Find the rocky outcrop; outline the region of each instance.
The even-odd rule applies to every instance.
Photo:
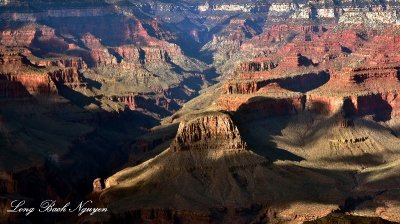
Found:
[[[82,77],[75,68],[67,68],[65,69],[60,69],[55,71],[49,72],[49,75],[53,81],[57,84],[62,85],[66,85],[72,87],[76,87],[80,86],[83,82]]]
[[[96,178],[93,182],[93,193],[101,193],[103,189],[101,181],[101,178]]]
[[[249,99],[248,97],[239,97],[237,96],[233,97],[223,96],[218,99],[216,103],[218,107],[222,109],[223,110],[231,112],[232,111],[237,111],[241,106],[246,104]]]
[[[239,74],[243,73],[244,72],[258,72],[269,71],[273,69],[277,66],[276,63],[275,63],[268,58],[256,58],[249,62],[245,62],[240,64],[235,72]]]
[[[0,74],[0,96],[3,98],[17,98],[33,96],[49,96],[57,93],[57,89],[54,83],[48,74],[20,74],[16,75],[8,74]]]
[[[30,52],[26,49],[22,48],[16,48],[12,49],[0,47],[0,61],[1,69],[2,71],[7,70],[14,70],[23,66],[23,55],[28,53]]]
[[[234,4],[224,3],[226,4],[220,3],[211,3],[211,4],[207,1],[206,3],[197,7],[198,11],[202,12],[211,11],[217,11],[238,12],[247,12],[245,13],[254,12],[266,12],[268,8],[267,4],[262,2],[256,3],[250,2],[246,2]]]
[[[272,3],[269,8],[269,16],[280,16],[291,13],[298,9],[298,5],[294,2],[278,2],[276,3]]]
[[[395,82],[399,81],[398,76],[398,69],[397,65],[392,66],[388,65],[384,65],[386,66],[374,66],[368,67],[350,68],[346,68],[342,69],[343,73],[342,72],[342,76],[349,77],[351,81],[352,81],[357,84],[365,84],[372,81],[373,82],[379,80],[383,80],[388,81]]]
[[[377,11],[364,11],[362,8],[361,10],[347,11],[339,18],[339,23],[348,24],[367,24],[371,26],[377,26],[387,24],[400,24],[400,20],[398,14],[399,13],[394,10],[389,10],[385,11],[381,9]]]
[[[123,67],[138,68],[147,65],[153,65],[157,63],[162,63],[167,64],[171,62],[185,67],[188,60],[178,45],[155,39],[151,37],[146,33],[141,40],[147,42],[141,45],[125,44],[114,47],[106,47],[99,38],[87,32],[81,39],[84,44],[90,49],[89,55],[86,58],[92,66],[96,65],[104,66]]]
[[[251,81],[249,82],[236,82],[226,83],[225,86],[226,93],[231,94],[250,94],[254,93],[264,86],[269,82],[267,81]]]
[[[43,60],[31,59],[30,62],[34,65],[40,67],[49,67],[68,68],[74,68],[77,70],[86,69],[87,65],[83,59],[79,57],[67,57],[65,58],[60,58],[45,60],[44,58]]]
[[[238,129],[229,116],[230,115],[219,113],[210,113],[188,121],[184,121],[180,124],[176,138],[171,144],[171,149],[177,152],[191,150],[207,150],[212,149],[235,150],[243,150],[247,149],[247,145],[242,139]]]
[[[132,94],[124,96],[111,96],[107,98],[110,100],[116,102],[120,102],[127,106],[131,110],[143,110],[160,114],[169,114],[169,111],[174,111],[178,109],[178,105],[176,101],[168,98],[162,93],[155,95],[154,94],[150,96],[149,94],[140,93],[138,94]]]
[[[140,49],[143,51],[140,53],[144,54],[141,56],[144,58],[144,62],[146,63],[169,62],[172,60],[176,60],[180,57],[182,57],[182,53],[179,48],[175,45],[166,45],[168,46],[152,47],[147,47]]]
[[[390,35],[384,30],[380,36],[373,32],[362,33],[359,29],[344,29],[332,32],[330,26],[297,26],[291,25],[276,25],[268,27],[262,35],[256,37],[242,45],[242,51],[246,52],[254,44],[264,50],[265,56],[256,58],[246,63],[239,63],[231,79],[225,82],[224,93],[216,102],[220,109],[231,111],[235,111],[241,108],[247,108],[251,111],[249,106],[254,99],[261,105],[267,101],[287,102],[287,106],[282,106],[281,114],[298,113],[305,111],[310,111],[317,114],[332,115],[338,113],[343,113],[347,116],[359,116],[372,115],[374,119],[387,121],[398,116],[398,100],[396,94],[400,88],[398,75],[399,71],[399,58],[393,53],[399,42],[396,38],[397,35]],[[291,96],[297,92],[303,93],[303,101],[292,106],[290,102],[300,102]],[[265,103],[264,111],[275,111],[274,105]],[[290,37],[289,32],[296,33],[294,37]],[[274,47],[278,41],[283,46]],[[264,46],[260,43],[267,42],[269,46]],[[276,115],[280,113],[271,113]]]
[[[35,37],[36,31],[36,27],[33,25],[28,25],[19,29],[13,30],[14,29],[9,29],[0,31],[0,44],[4,46],[28,46],[31,44]]]

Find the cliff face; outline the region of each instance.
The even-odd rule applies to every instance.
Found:
[[[178,37],[169,30],[160,25],[160,21],[145,19],[137,17],[135,10],[147,10],[146,6],[134,3],[129,8],[112,3],[104,3],[105,7],[94,4],[81,4],[70,3],[60,7],[55,4],[47,2],[27,3],[23,1],[14,1],[9,4],[3,5],[1,16],[6,22],[0,27],[0,56],[1,72],[17,74],[32,73],[47,73],[59,88],[66,86],[85,95],[92,95],[102,96],[100,101],[105,102],[103,106],[108,109],[117,108],[136,110],[140,108],[157,118],[169,115],[189,99],[197,94],[198,90],[204,85],[208,85],[211,80],[204,73],[208,68],[205,63],[187,56],[180,46],[176,44]],[[132,94],[143,96],[144,101],[150,101],[136,108],[126,100],[113,100],[113,98],[124,98]],[[160,105],[160,110],[152,107],[153,101]],[[96,85],[92,90],[90,84],[85,91],[86,82]],[[169,99],[177,92],[181,93],[174,99]],[[108,104],[111,97],[111,104],[118,104],[114,107]],[[43,6],[43,10],[36,9]]]
[[[35,37],[36,31],[35,26],[29,25],[17,30],[3,30],[0,34],[0,43],[5,46],[29,46],[32,42]]]
[[[54,83],[48,74],[21,74],[17,75],[3,74],[0,75],[1,83],[1,94],[2,98],[17,98],[33,96],[48,96],[57,94],[57,90]]]
[[[127,169],[110,177],[105,182],[107,187],[101,192],[100,200],[110,206],[117,203],[118,198],[113,195],[118,192],[124,195],[128,192],[118,190],[122,185],[128,189],[139,187],[142,182],[143,189],[147,189],[148,193],[157,192],[163,195],[173,193],[164,191],[157,186],[163,185],[175,192],[179,192],[177,186],[184,181],[187,193],[193,196],[196,201],[207,204],[194,210],[190,209],[191,203],[179,195],[161,202],[161,203],[171,208],[156,209],[152,207],[161,201],[151,199],[147,206],[133,206],[130,202],[127,209],[118,210],[109,220],[120,221],[132,220],[130,217],[139,222],[149,219],[156,222],[178,220],[184,222],[190,221],[204,223],[214,222],[215,218],[213,214],[207,207],[214,211],[221,209],[226,210],[223,200],[216,199],[221,196],[238,199],[246,201],[248,188],[247,182],[248,176],[236,176],[237,170],[261,169],[267,163],[266,159],[256,155],[249,151],[247,145],[241,136],[237,127],[228,114],[216,112],[206,112],[181,123],[169,149],[157,156],[151,161],[147,161],[136,167]],[[143,193],[130,195],[135,202],[142,201]],[[231,186],[230,190],[221,185],[221,181],[228,181]],[[165,175],[175,175],[175,179],[169,182]],[[229,217],[240,217],[240,214],[233,212]],[[208,193],[198,194],[195,188]],[[208,198],[215,198],[217,202],[211,203]],[[143,177],[135,176],[140,173],[145,174]],[[158,184],[149,186],[153,180]],[[223,178],[219,175],[229,175]]]
[[[326,115],[332,115],[338,113],[350,114],[354,116],[373,115],[378,120],[387,120],[398,115],[397,99],[396,94],[399,90],[398,67],[398,58],[392,53],[394,48],[399,43],[394,35],[387,41],[377,41],[386,39],[390,28],[381,35],[374,34],[373,31],[367,34],[368,38],[361,39],[357,27],[331,32],[330,26],[309,26],[291,27],[287,25],[283,26],[272,26],[261,35],[249,41],[242,46],[242,51],[246,52],[247,46],[262,40],[262,43],[270,43],[270,46],[256,45],[267,52],[265,56],[255,58],[248,62],[241,62],[233,73],[232,78],[224,84],[224,93],[217,102],[221,109],[231,111],[245,111],[252,107],[256,110],[265,104],[265,111],[271,111],[270,115],[297,113],[309,111]],[[296,33],[296,37],[290,42],[279,46],[273,43],[285,40],[288,31]],[[352,112],[347,112],[349,106],[347,102],[351,102]],[[276,102],[268,106],[268,102]]]
[[[247,148],[246,143],[242,140],[237,127],[233,123],[233,122],[228,115],[221,114],[219,115],[211,115],[203,116],[187,122],[182,122],[179,127],[177,135],[175,139],[170,146],[172,150],[176,151],[197,150],[204,150],[220,148],[226,150],[243,150]]]
[[[50,72],[49,71],[49,76],[50,76],[52,80],[58,84],[63,85],[68,85],[74,87],[76,87],[80,85],[82,81],[83,81],[76,68],[69,68],[65,69],[62,69]]]

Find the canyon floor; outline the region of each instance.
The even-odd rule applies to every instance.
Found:
[[[0,0],[0,223],[393,223],[400,222],[400,55],[400,5],[391,1],[267,1],[233,0],[215,1],[195,0],[171,1],[114,0],[84,1]],[[25,200],[33,206],[47,199],[57,200],[59,204],[92,199],[97,207],[108,207],[108,213],[78,216],[74,214],[12,214],[8,212],[13,200]]]

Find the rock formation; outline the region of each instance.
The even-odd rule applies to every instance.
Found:
[[[96,178],[93,182],[93,193],[101,193],[103,189],[101,182],[101,178]]]
[[[1,79],[1,98],[13,98],[28,97],[32,95],[34,96],[38,96],[42,95],[47,96],[54,94],[57,94],[57,90],[54,83],[51,78],[48,74],[21,74],[17,75],[5,74],[0,75]]]
[[[247,146],[245,142],[242,140],[238,129],[228,115],[222,114],[209,114],[211,115],[206,115],[187,122],[182,122],[179,127],[177,135],[175,139],[170,146],[173,151],[200,150],[204,150],[220,148],[228,150],[245,150]]]

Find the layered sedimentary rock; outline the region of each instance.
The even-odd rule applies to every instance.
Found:
[[[253,12],[263,12],[267,11],[268,7],[266,3],[262,2],[255,3],[250,1],[239,1],[235,3],[231,3],[231,5],[229,2],[223,3],[211,3],[207,1],[204,5],[200,5],[196,8],[201,12],[214,11],[243,12],[248,12],[246,13]]]
[[[56,83],[61,85],[78,86],[83,82],[82,78],[83,77],[79,75],[78,71],[74,68],[69,68],[65,69],[62,69],[50,72],[49,71],[49,75]]]
[[[77,70],[86,69],[87,65],[82,58],[78,57],[68,57],[64,58],[60,58],[42,59],[35,59],[33,58],[29,61],[34,65],[40,67],[48,67],[67,68],[73,68]]]
[[[175,139],[170,146],[172,150],[176,151],[199,150],[204,150],[220,148],[228,150],[243,150],[247,148],[246,143],[242,140],[238,128],[234,124],[229,115],[221,114],[212,114],[197,118],[193,120],[185,122],[185,121],[180,124],[177,135]]]
[[[3,30],[0,35],[0,43],[5,46],[29,46],[32,42],[35,37],[36,31],[36,29],[34,25],[28,25],[16,30]]]
[[[88,95],[102,95],[106,102],[108,98],[116,96],[123,98],[133,92],[146,93],[150,103],[161,101],[162,95],[152,94],[158,91],[165,92],[169,95],[182,89],[185,95],[171,104],[168,98],[159,103],[168,111],[154,112],[160,116],[164,116],[175,110],[184,102],[195,95],[198,87],[209,82],[203,72],[207,67],[204,63],[186,56],[179,45],[171,42],[172,38],[177,38],[174,34],[159,25],[157,21],[138,18],[132,11],[132,7],[146,10],[147,4],[135,3],[128,7],[105,3],[108,7],[95,6],[90,3],[69,3],[65,9],[56,8],[56,4],[39,2],[37,4],[47,5],[52,12],[46,16],[47,11],[36,10],[30,6],[15,2],[4,7],[4,18],[17,7],[30,13],[14,13],[12,17],[6,19],[0,38],[2,53],[0,57],[0,63],[4,64],[1,69],[6,72],[14,71],[16,66],[21,71],[40,70],[48,73],[57,84],[71,87],[82,92],[87,80],[92,80],[100,90]],[[192,85],[181,84],[188,79],[195,79],[199,81]],[[91,74],[88,79],[84,78],[85,74]],[[126,86],[120,86],[119,83],[126,83]],[[115,80],[115,74],[120,75]],[[150,5],[151,8],[159,6]],[[42,19],[41,23],[35,22]]]
[[[6,74],[1,74],[1,94],[2,98],[17,98],[33,96],[48,96],[53,94],[57,94],[57,89],[54,83],[51,78],[48,74],[20,74],[16,75]]]
[[[391,116],[396,117],[398,113],[397,93],[399,89],[398,68],[399,62],[396,56],[391,53],[398,42],[393,38],[384,43],[376,41],[380,38],[386,38],[386,34],[382,35],[367,34],[373,36],[368,40],[361,39],[350,31],[330,33],[329,27],[304,27],[293,32],[298,32],[298,38],[280,48],[271,50],[266,57],[259,57],[246,63],[241,63],[237,68],[232,79],[225,83],[224,88],[226,94],[221,96],[217,103],[223,110],[235,111],[242,107],[248,106],[252,99],[258,99],[258,103],[271,101],[282,102],[286,101],[288,106],[281,106],[286,113],[309,111],[327,115],[342,113],[352,116],[372,115],[384,120],[390,119]],[[268,39],[275,31],[285,36],[287,26],[278,28],[276,26],[266,30]],[[377,53],[375,49],[376,45],[385,52]],[[363,60],[362,65],[355,65],[357,60]],[[341,62],[342,68],[336,68]],[[303,35],[307,40],[302,40]],[[272,106],[268,107],[273,110]]]
[[[112,96],[108,98],[115,102],[120,102],[127,106],[131,110],[140,110],[140,109],[160,114],[168,113],[168,111],[174,111],[178,109],[179,105],[175,100],[169,99],[162,93],[156,96],[149,97],[142,93],[134,94],[123,96]]]

